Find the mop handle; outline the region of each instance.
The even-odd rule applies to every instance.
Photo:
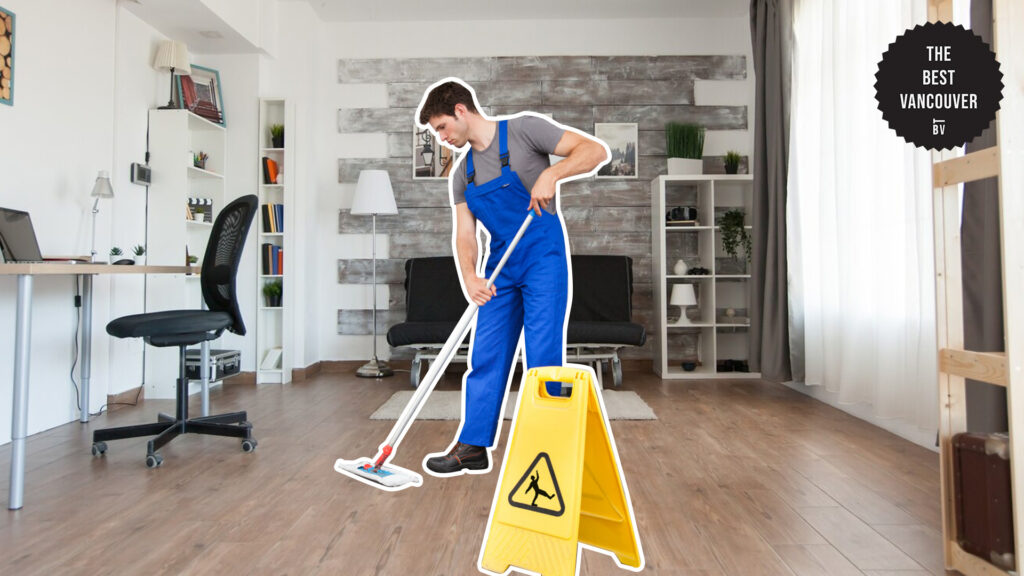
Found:
[[[431,366],[428,372],[401,415],[388,438],[384,452],[377,459],[376,465],[379,466],[390,457],[390,449],[404,435],[418,411],[425,398],[434,387],[467,333],[479,306],[475,302],[471,301],[456,327]],[[534,216],[532,210],[527,216],[509,245],[487,282],[486,287],[490,288],[497,278],[507,260],[530,224]]]

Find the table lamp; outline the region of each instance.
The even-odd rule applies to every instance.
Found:
[[[397,214],[397,208],[388,172],[384,170],[362,170],[360,173],[353,202],[350,213],[354,215],[372,215],[373,221],[372,227],[373,289],[372,301],[373,311],[373,359],[357,370],[357,377],[378,378],[392,376],[394,372],[386,363],[378,360],[377,353],[377,334],[376,311],[377,306],[376,277],[376,218],[377,214],[388,215]]]
[[[184,43],[170,40],[166,40],[161,43],[153,62],[153,68],[160,70],[169,70],[171,79],[170,83],[171,89],[168,104],[158,109],[171,109],[175,108],[173,101],[174,89],[174,75],[187,75],[191,73],[187,47]]]
[[[673,325],[688,325],[692,324],[686,313],[686,308],[697,304],[693,285],[689,283],[673,284],[670,300],[670,305],[679,306],[681,310],[679,320]]]
[[[92,240],[90,261],[95,262],[96,251],[95,248],[96,218],[99,211],[98,204],[101,198],[114,198],[114,193],[109,178],[109,172],[104,170],[99,172],[93,187],[91,194],[95,199],[92,211]]]

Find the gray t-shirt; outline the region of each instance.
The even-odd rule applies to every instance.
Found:
[[[511,169],[516,172],[528,193],[532,188],[541,172],[550,166],[549,155],[553,153],[565,130],[546,119],[537,116],[525,115],[508,120],[508,144]],[[484,151],[473,151],[473,157],[475,174],[474,182],[479,185],[497,178],[501,174],[499,131],[496,123],[494,136],[489,146]],[[465,191],[467,187],[466,162],[464,157],[453,175],[453,197],[456,204],[465,202]],[[547,209],[551,213],[555,213],[555,202],[550,202]]]

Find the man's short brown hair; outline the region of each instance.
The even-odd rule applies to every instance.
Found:
[[[455,116],[455,105],[464,104],[468,111],[477,113],[472,94],[462,83],[450,81],[439,85],[431,90],[426,99],[420,112],[419,121],[420,125],[427,125],[432,117],[443,115]]]

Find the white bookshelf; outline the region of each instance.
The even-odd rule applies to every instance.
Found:
[[[256,347],[255,367],[257,383],[286,383],[291,381],[292,360],[290,346],[293,321],[292,313],[293,291],[288,281],[289,273],[293,270],[297,255],[291,251],[290,235],[294,232],[293,217],[294,133],[295,122],[291,108],[285,99],[264,98],[260,100],[258,155],[258,192],[260,207],[255,223],[257,230],[257,275],[255,282],[257,292]],[[280,273],[265,273],[263,262],[266,244],[280,248],[284,256]],[[265,205],[283,205],[283,217],[279,222],[281,229],[269,228],[264,218]],[[265,285],[281,282],[283,292],[280,306],[269,306],[263,291]],[[263,158],[271,158],[278,166],[281,173],[276,183],[265,181]],[[284,147],[271,146],[271,127],[274,123],[284,125]],[[274,350],[280,350],[279,356]]]
[[[750,263],[732,259],[724,252],[716,216],[729,209],[743,209],[749,232],[752,213],[752,177],[748,175],[664,175],[652,180],[652,254],[654,305],[654,371],[664,379],[708,378],[760,378],[758,373],[719,370],[719,360],[746,361],[749,367],[749,333]],[[673,284],[693,283],[698,305],[690,308],[686,322],[679,324],[680,308],[669,305]],[[677,206],[697,206],[698,219],[694,225],[687,226],[666,224],[666,212]],[[684,260],[690,269],[704,267],[709,274],[674,274],[674,265],[678,259]],[[683,342],[690,338],[695,340],[695,352],[690,352]],[[683,362],[695,362],[693,371],[683,370]],[[729,318],[725,311],[734,309],[735,316]],[[696,246],[695,254],[686,249]]]
[[[196,267],[200,266],[217,212],[223,208],[225,199],[226,129],[185,110],[150,110],[149,115],[149,144],[152,179],[148,192],[147,226],[148,230],[147,263],[154,265],[185,265],[187,252],[199,258]],[[202,305],[199,275],[150,275],[146,277],[146,310],[200,309]],[[173,347],[161,348],[146,346],[145,381],[147,398],[174,398],[178,366],[178,349]],[[204,198],[212,202],[212,217],[210,223],[187,219],[188,198]],[[193,166],[192,156],[201,152],[209,155],[204,169]],[[190,382],[190,391],[198,391],[198,381]],[[209,347],[216,348],[216,340]]]

